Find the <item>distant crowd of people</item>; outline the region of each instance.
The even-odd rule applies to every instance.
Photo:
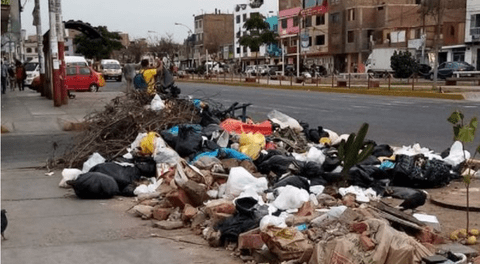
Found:
[[[17,88],[21,91],[25,90],[24,89],[24,82],[26,78],[26,74],[25,67],[20,61],[16,60],[14,64],[10,65],[4,57],[1,62],[1,82],[2,94],[6,93],[7,88],[8,86],[12,92]]]

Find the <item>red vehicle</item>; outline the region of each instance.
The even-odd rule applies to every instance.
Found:
[[[97,92],[99,89],[99,87],[103,87],[105,84],[105,80],[100,73],[94,71],[91,67],[82,65],[69,65],[66,67],[66,71],[65,84],[68,90],[88,90],[92,92]]]

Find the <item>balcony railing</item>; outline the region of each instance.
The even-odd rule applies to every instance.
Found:
[[[470,31],[470,35],[472,35],[479,36],[480,34],[480,27],[476,28],[471,28]]]

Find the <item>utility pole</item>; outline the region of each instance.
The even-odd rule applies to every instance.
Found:
[[[433,89],[436,90],[437,88],[438,76],[439,56],[439,52],[440,32],[440,28],[443,22],[443,10],[442,6],[443,0],[439,0],[437,5],[436,8],[437,21],[434,46],[435,53],[434,74],[434,80]]]
[[[36,26],[37,41],[38,57],[39,64],[40,68],[40,82],[42,86],[41,91],[43,97],[44,95],[44,88],[43,86],[45,78],[45,63],[43,49],[43,36],[41,26],[40,4],[40,0],[35,0],[35,5],[33,15],[34,19],[33,20],[33,25]]]
[[[61,96],[60,70],[60,65],[58,52],[58,41],[56,29],[56,0],[49,0],[49,16],[50,32],[49,41],[51,58],[52,64],[51,62],[52,68],[51,81],[53,88],[53,96],[54,106],[60,107],[62,103]]]
[[[61,104],[64,105],[68,104],[68,96],[65,84],[65,66],[64,55],[65,51],[64,38],[64,29],[62,12],[61,3],[62,0],[56,0],[56,21],[57,27],[58,43],[59,61],[60,67],[59,76],[60,80],[61,98]]]

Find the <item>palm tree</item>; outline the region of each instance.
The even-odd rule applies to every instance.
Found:
[[[262,45],[275,43],[278,36],[276,32],[270,30],[270,25],[264,19],[264,17],[259,14],[252,14],[250,18],[246,21],[243,27],[247,32],[240,39],[239,43],[240,45],[249,47],[252,52],[256,52],[255,59],[255,66],[257,63],[258,53]]]

